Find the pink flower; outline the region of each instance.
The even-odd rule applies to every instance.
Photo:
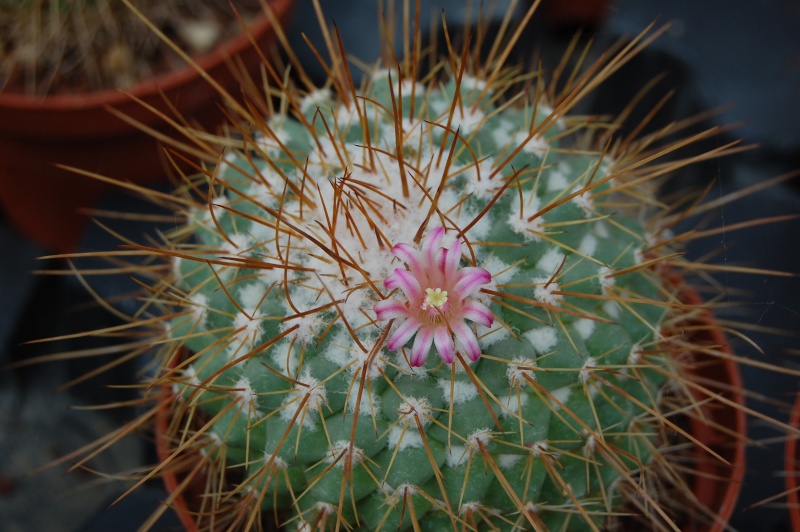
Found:
[[[464,321],[469,320],[488,327],[493,324],[493,316],[488,307],[473,298],[481,286],[491,281],[491,274],[483,268],[471,267],[459,268],[461,257],[461,242],[458,238],[449,249],[439,246],[445,231],[440,227],[431,231],[422,244],[421,252],[410,245],[402,243],[393,246],[392,253],[406,263],[408,269],[397,269],[385,279],[384,286],[391,290],[399,288],[406,301],[391,298],[375,303],[374,310],[379,321],[394,319],[402,320],[388,339],[386,347],[390,350],[400,349],[416,334],[412,348],[410,362],[411,366],[421,366],[426,362],[432,343],[444,362],[449,364],[453,362],[455,354],[454,336],[472,361],[476,361],[481,353],[475,333]]]

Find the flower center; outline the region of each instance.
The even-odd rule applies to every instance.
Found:
[[[425,291],[426,295],[421,308],[423,310],[427,310],[432,307],[435,308],[440,309],[447,303],[448,299],[447,297],[448,293],[447,291],[443,291],[439,288],[427,288]]]

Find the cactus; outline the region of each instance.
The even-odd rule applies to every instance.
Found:
[[[159,246],[138,249],[169,261],[171,271],[152,286],[145,310],[161,306],[164,314],[142,325],[158,324],[164,363],[152,381],[155,395],[170,412],[168,458],[145,478],[174,469],[204,473],[206,490],[195,518],[205,527],[254,528],[269,522],[296,529],[410,529],[597,530],[614,524],[620,513],[636,512],[673,528],[675,517],[648,488],[650,468],[664,467],[665,431],[684,432],[669,416],[681,409],[664,398],[686,388],[685,366],[692,346],[678,331],[696,316],[697,307],[683,303],[673,273],[690,267],[677,251],[672,228],[684,215],[654,198],[655,182],[699,158],[662,159],[713,131],[658,148],[659,134],[639,140],[614,140],[609,123],[569,114],[578,102],[654,36],[643,34],[620,53],[571,78],[562,90],[548,89],[505,62],[500,52],[481,62],[455,51],[423,77],[416,33],[409,40],[417,51],[407,60],[368,70],[357,88],[342,52],[333,45],[326,86],[295,88],[267,64],[271,93],[281,101],[267,118],[233,103],[243,123],[207,149],[212,163],[186,179],[185,196],[174,199],[186,221]],[[721,156],[735,148],[725,145],[709,156]],[[714,399],[707,390],[693,405]],[[204,147],[208,137],[194,137]]]

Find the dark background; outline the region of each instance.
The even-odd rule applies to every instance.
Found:
[[[712,199],[800,167],[800,2],[785,0],[619,0],[612,3],[600,24],[583,24],[579,18],[557,24],[538,14],[517,49],[526,62],[541,53],[545,66],[553,66],[575,29],[584,25],[584,40],[594,38],[596,54],[620,37],[635,35],[651,22],[672,23],[667,33],[600,89],[581,111],[612,114],[619,112],[642,85],[661,72],[666,75],[640,109],[639,117],[669,89],[677,89],[674,98],[655,118],[652,128],[728,103],[732,107],[706,122],[704,126],[742,121],[736,129],[711,140],[702,147],[712,148],[737,137],[759,145],[758,149],[733,157],[715,160],[683,172],[671,189],[703,187],[713,180]],[[68,408],[72,405],[95,404],[128,398],[131,392],[106,387],[110,383],[130,382],[139,367],[128,366],[66,393],[54,393],[58,385],[92,368],[91,361],[73,361],[0,372],[0,530],[94,531],[136,529],[165,494],[156,481],[111,508],[106,508],[124,489],[122,483],[101,481],[85,473],[64,474],[62,468],[31,477],[27,472],[98,437],[131,411],[110,414]],[[36,261],[48,251],[22,237],[0,219],[0,365],[41,353],[87,347],[86,340],[65,340],[47,346],[23,345],[28,340],[110,325],[115,321],[91,303],[75,278],[31,275],[32,270],[61,266],[57,261]],[[800,278],[729,275],[717,277],[724,286],[746,290],[745,305],[726,312],[725,317],[745,323],[743,330],[763,348],[763,355],[741,344],[738,353],[792,369],[800,369],[797,337],[762,333],[762,326],[794,333],[800,326]],[[738,530],[789,531],[788,515],[782,500],[756,509],[750,505],[783,490],[783,433],[765,423],[751,418],[746,481],[731,525]],[[757,266],[798,273],[800,222],[794,221],[729,233],[693,243],[688,252],[695,258],[716,252],[714,262]],[[327,1],[325,14],[339,26],[348,53],[368,61],[375,60],[378,31],[375,1]],[[794,179],[713,212],[712,226],[779,214],[800,213],[800,187]],[[782,421],[788,420],[788,406],[798,389],[798,378],[746,367],[742,369],[751,407]],[[107,471],[124,471],[155,460],[145,439],[132,438],[92,465]],[[287,34],[296,36],[303,30],[317,43],[320,35],[308,0],[299,1]],[[460,1],[425,2],[424,16],[445,7],[449,27],[456,29],[464,15]],[[116,192],[104,200],[102,208],[134,211],[149,208],[137,199]],[[89,228],[82,242],[83,250],[110,249],[116,242],[95,226]],[[132,287],[124,278],[93,279],[92,286],[103,295],[124,293]],[[120,225],[117,229],[137,239],[144,227]],[[165,530],[178,526],[173,516],[166,516],[158,527]],[[300,54],[312,75],[316,62],[311,54]],[[297,36],[292,44],[299,51],[307,48]]]

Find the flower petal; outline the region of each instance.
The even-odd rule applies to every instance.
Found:
[[[458,268],[461,258],[461,241],[458,237],[451,247],[445,250],[442,259],[441,269],[448,283],[453,281],[458,272]]]
[[[422,323],[416,319],[412,318],[408,318],[392,333],[387,342],[387,348],[391,351],[397,350],[406,344],[421,327]]]
[[[434,342],[440,357],[445,363],[449,364],[453,362],[455,351],[451,333],[448,327],[443,325],[436,328],[434,334]]]
[[[493,323],[493,314],[487,306],[477,301],[467,301],[462,307],[459,316],[462,319],[467,319],[480,324],[486,327],[490,327]]]
[[[462,347],[465,349],[465,353],[473,362],[479,360],[481,353],[480,348],[476,337],[472,329],[463,322],[457,322],[452,325],[453,331]]]
[[[419,252],[413,247],[408,244],[402,243],[398,243],[392,248],[391,252],[397,257],[408,265],[410,272],[411,270],[416,276],[421,269],[419,256]]]
[[[440,248],[440,244],[445,232],[443,227],[437,227],[429,232],[422,244],[422,254],[421,261],[424,268],[432,268],[436,266],[436,256]]]
[[[385,321],[390,319],[403,318],[409,317],[410,313],[406,305],[395,299],[387,299],[376,303],[373,307],[373,309],[377,316],[377,321]]]
[[[453,289],[454,295],[459,301],[474,294],[478,290],[481,285],[491,282],[491,275],[486,269],[475,267],[467,267],[462,269],[458,273],[457,280]]]
[[[384,286],[388,289],[400,288],[408,300],[413,303],[422,299],[422,290],[417,279],[407,270],[396,268],[394,273],[387,277],[384,282]]]
[[[413,367],[418,367],[424,365],[428,357],[429,353],[434,337],[434,328],[430,327],[422,327],[418,332],[411,351],[410,365]]]

